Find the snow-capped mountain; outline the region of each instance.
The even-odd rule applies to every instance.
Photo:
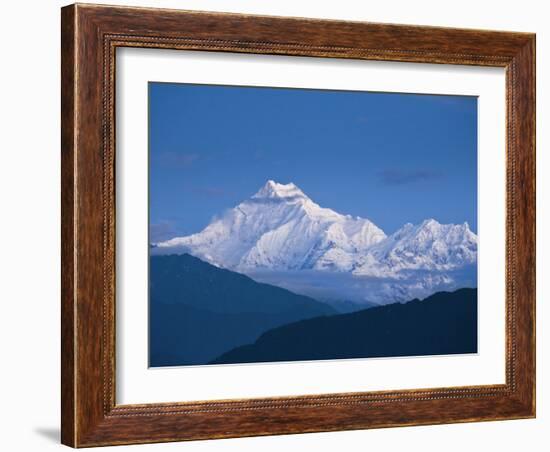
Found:
[[[270,180],[255,195],[231,209],[200,232],[186,237],[180,237],[156,244],[160,248],[181,248],[216,265],[242,271],[254,269],[290,270],[309,269],[329,269],[341,271],[350,271],[358,256],[364,255],[370,247],[386,238],[384,232],[367,219],[340,214],[330,209],[320,207],[309,198],[294,184],[279,184]]]
[[[270,180],[254,195],[217,218],[201,232],[184,237],[178,237],[156,244],[155,253],[170,253],[187,252],[218,266],[248,274],[266,282],[281,281],[286,288],[311,295],[329,280],[328,274],[347,274],[351,278],[344,284],[350,291],[349,299],[360,301],[386,302],[403,300],[418,296],[427,296],[435,291],[458,288],[453,274],[477,262],[477,236],[469,228],[468,224],[441,224],[432,218],[417,225],[408,224],[389,236],[368,219],[341,214],[318,205],[293,183],[280,184]],[[287,272],[287,276],[281,278],[281,272]]]
[[[465,223],[458,225],[451,224],[443,225],[433,219],[429,219],[416,226],[409,223],[390,236],[369,248],[363,257],[359,258],[353,271],[355,275],[382,276],[386,277],[390,276],[399,277],[399,273],[403,270],[432,270],[443,271],[454,270],[476,262],[477,258],[477,236],[469,229],[469,225]]]

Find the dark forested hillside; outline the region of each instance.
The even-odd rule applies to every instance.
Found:
[[[150,366],[205,364],[221,354],[239,345],[252,342],[263,332],[274,327],[307,318],[335,314],[334,308],[308,297],[299,295],[278,287],[259,283],[244,275],[216,267],[187,254],[182,255],[152,256],[150,260],[150,303],[149,307],[150,321]]]
[[[300,321],[275,328],[262,334],[254,343],[238,347],[219,356],[213,363],[240,363],[355,358],[408,356],[473,353],[477,352],[477,289],[461,289],[454,292],[439,292],[423,300],[413,300],[404,304],[394,304],[372,308],[352,313],[321,317]]]

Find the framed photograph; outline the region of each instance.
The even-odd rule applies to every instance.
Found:
[[[524,418],[535,417],[535,38],[534,34],[75,4],[62,8],[62,443],[79,447]]]

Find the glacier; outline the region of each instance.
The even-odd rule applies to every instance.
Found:
[[[471,231],[468,224],[441,224],[434,219],[428,219],[417,225],[407,224],[389,236],[369,219],[341,214],[331,209],[319,206],[293,183],[283,184],[270,180],[251,197],[225,212],[198,233],[152,244],[152,254],[189,253],[214,265],[246,274],[259,281],[278,285],[294,291],[329,301],[351,302],[360,305],[367,303],[382,304],[419,297],[426,297],[439,290],[453,290],[459,287],[476,287],[477,235]]]

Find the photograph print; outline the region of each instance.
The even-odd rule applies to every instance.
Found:
[[[478,353],[477,289],[477,97],[465,96],[167,83],[149,82],[149,367],[213,365],[468,354]]]

